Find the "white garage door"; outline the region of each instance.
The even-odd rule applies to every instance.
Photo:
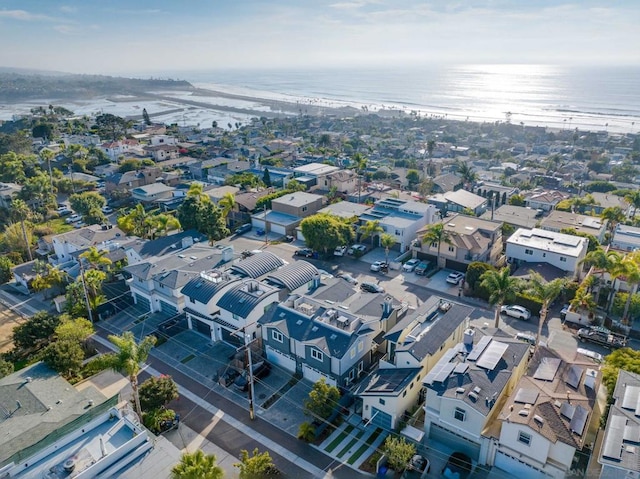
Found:
[[[495,467],[508,472],[514,477],[518,477],[518,479],[548,479],[550,476],[539,470],[529,465],[522,462],[516,458],[502,452],[498,451],[495,458]]]
[[[281,225],[277,225],[272,223],[270,226],[270,229],[272,233],[280,234],[284,235],[286,234],[286,230],[285,226]]]
[[[292,372],[295,372],[296,368],[295,360],[272,348],[266,345],[267,360],[271,363],[275,365],[279,366]]]
[[[335,379],[328,377],[324,375],[319,371],[303,364],[303,377],[308,380],[314,383],[324,377],[328,385],[336,386],[336,382]]]

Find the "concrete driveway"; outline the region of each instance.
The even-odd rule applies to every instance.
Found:
[[[443,269],[435,274],[429,279],[428,286],[430,289],[446,293],[452,295],[458,295],[459,286],[453,285],[446,282],[447,276],[454,270]]]

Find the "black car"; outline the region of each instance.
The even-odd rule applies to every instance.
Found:
[[[314,253],[312,249],[308,248],[301,248],[303,249],[296,250],[294,254],[296,256],[300,256],[308,258],[312,257]]]
[[[384,293],[384,289],[380,286],[374,283],[365,282],[361,284],[361,289],[364,291],[374,293]]]
[[[269,375],[271,367],[266,361],[262,361],[253,365],[253,371],[254,379],[258,379],[263,378]],[[248,374],[245,372],[244,374],[237,377],[234,382],[234,386],[237,390],[242,391],[247,391],[249,386],[248,381]]]
[[[294,236],[290,235],[286,235],[283,239],[284,242],[290,243],[294,241],[295,240]]]
[[[471,458],[462,452],[455,452],[450,455],[445,466],[442,471],[441,476],[447,478],[467,479],[473,469],[473,464]]]

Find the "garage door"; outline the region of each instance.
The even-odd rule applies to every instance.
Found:
[[[466,272],[468,267],[469,266],[465,263],[459,262],[448,259],[446,261],[446,268],[461,272]]]
[[[516,458],[502,452],[498,451],[495,458],[495,467],[508,472],[514,477],[518,477],[520,479],[547,479],[551,476],[529,465],[522,462]]]
[[[237,335],[232,334],[232,332],[224,328],[220,328],[222,337],[222,340],[234,346],[240,346],[244,345],[244,340],[240,337]]]
[[[270,229],[272,233],[275,233],[285,235],[286,233],[286,229],[284,225],[277,225],[272,223],[270,226]]]
[[[164,301],[160,301],[160,308],[161,312],[165,313],[171,316],[175,316],[178,312],[177,308],[175,306],[168,303]]]
[[[145,297],[134,293],[135,303],[138,305],[142,308],[143,308],[147,311],[151,311],[151,304],[149,300]]]
[[[325,378],[327,384],[331,385],[336,386],[336,380],[325,375],[319,371],[306,365],[303,365],[303,377],[308,380],[314,383],[318,381],[322,378]]]
[[[278,366],[282,367],[292,372],[296,372],[296,364],[294,359],[274,349],[267,345],[266,350],[267,360],[271,363]]]
[[[193,329],[209,338],[211,338],[211,330],[209,324],[198,319],[194,317],[192,317],[192,323]]]
[[[480,450],[480,445],[469,440],[461,435],[459,435],[443,428],[437,424],[432,423],[430,429],[429,438],[439,442],[455,450],[466,454],[474,460],[478,461]]]
[[[392,430],[392,417],[391,415],[376,408],[372,406],[372,414],[370,424],[374,426],[382,428],[386,430]]]

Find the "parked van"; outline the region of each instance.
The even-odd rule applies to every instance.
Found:
[[[530,333],[520,332],[515,335],[515,338],[521,341],[526,342],[534,347],[536,343],[536,339],[535,336]]]
[[[237,228],[235,232],[238,235],[246,233],[252,230],[252,224],[248,223],[250,224],[244,224]]]

